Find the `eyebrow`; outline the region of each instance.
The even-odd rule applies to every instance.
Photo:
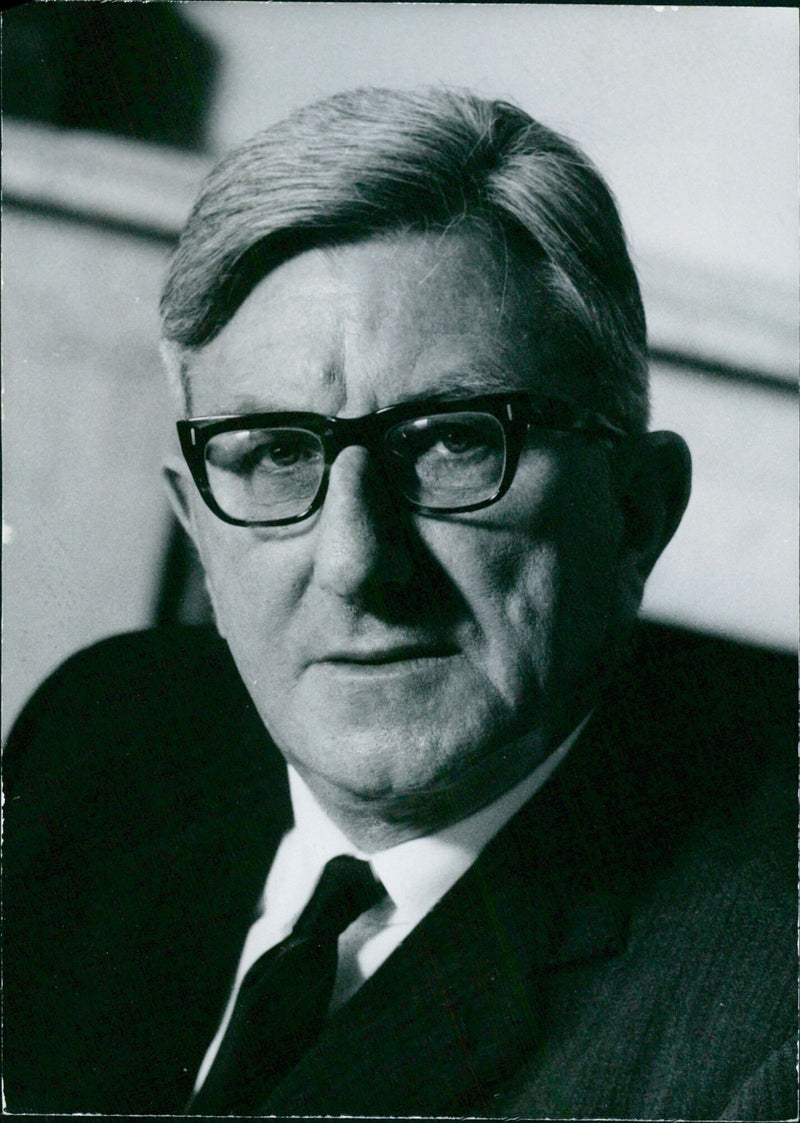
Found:
[[[524,389],[526,380],[514,372],[513,366],[501,360],[486,359],[481,361],[467,361],[452,369],[434,373],[430,385],[388,404],[403,404],[419,402],[421,405],[506,391]],[[248,394],[232,399],[230,407],[223,415],[234,416],[287,412],[287,406]],[[300,410],[297,412],[317,412],[312,410]]]
[[[286,412],[286,407],[281,407],[277,403],[266,401],[251,395],[245,395],[231,400],[230,406],[226,413],[232,416],[240,415],[245,416],[252,414],[276,412]]]
[[[481,362],[465,363],[452,370],[443,371],[436,375],[434,385],[418,394],[411,394],[407,400],[430,400],[445,397],[463,397],[522,388],[524,381],[510,364],[495,360],[486,360]]]

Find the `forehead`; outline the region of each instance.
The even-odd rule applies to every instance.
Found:
[[[523,281],[523,271],[476,231],[464,229],[443,234],[410,233],[306,252],[280,265],[259,283],[220,334],[189,363],[191,410],[195,415],[266,409],[304,409],[327,413],[361,413],[397,402],[439,393],[477,392],[521,386],[535,377],[536,355],[533,307],[536,296]]]

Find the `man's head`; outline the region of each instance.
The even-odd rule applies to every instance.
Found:
[[[177,510],[199,549],[219,625],[269,732],[327,806],[366,846],[425,831],[469,813],[521,778],[585,715],[632,625],[646,577],[678,522],[688,493],[688,462],[678,438],[644,434],[647,413],[645,324],[638,288],[613,200],[598,174],[574,147],[511,106],[444,90],[414,95],[368,89],[328,100],[257,136],[212,173],[187,225],[167,281],[162,306],[166,359],[189,418],[250,418],[184,428],[183,443],[206,502],[181,461],[168,468]],[[340,422],[401,406],[355,428]]]

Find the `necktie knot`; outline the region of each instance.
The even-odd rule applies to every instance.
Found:
[[[374,876],[367,862],[348,855],[341,855],[330,860],[326,865],[311,898],[295,924],[292,936],[302,938],[310,936],[324,939],[338,936],[363,913],[378,903],[384,894],[381,884]]]

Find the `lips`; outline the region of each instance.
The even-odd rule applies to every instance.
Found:
[[[347,666],[382,666],[413,661],[441,659],[457,653],[457,648],[453,644],[438,643],[434,644],[405,644],[396,646],[365,649],[335,650],[315,658],[313,662]]]

